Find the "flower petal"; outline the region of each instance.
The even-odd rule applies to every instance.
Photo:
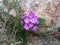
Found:
[[[29,28],[27,24],[25,24],[24,27],[24,29],[29,30]]]
[[[39,26],[34,26],[32,29],[32,31],[37,31],[38,27]]]
[[[32,18],[36,15],[31,11],[29,13],[29,17]]]
[[[32,28],[34,26],[32,25],[34,24],[30,23],[28,24],[29,28]]]
[[[24,20],[25,23],[29,23],[30,22],[30,18],[26,17]]]
[[[32,17],[34,18],[31,18],[30,22],[31,20],[31,23],[38,24],[39,22],[37,17]]]

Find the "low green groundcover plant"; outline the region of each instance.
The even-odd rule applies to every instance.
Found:
[[[29,14],[29,16],[25,16],[27,15],[25,14],[20,15],[22,16],[18,15],[16,17],[8,16],[8,20],[6,17],[6,21],[5,28],[9,30],[8,31],[10,34],[11,32],[13,36],[17,41],[21,40],[22,37],[23,40],[23,44],[26,45],[27,45],[27,38],[29,34],[29,32],[34,32],[39,31],[37,30],[45,25],[45,20],[41,18],[39,18],[32,12],[34,11],[30,11]]]

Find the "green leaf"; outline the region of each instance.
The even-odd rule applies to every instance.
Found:
[[[38,24],[39,28],[42,28],[45,24],[45,20],[43,18],[39,18],[39,22],[41,23]]]
[[[15,43],[11,43],[10,45],[17,45]]]
[[[3,3],[6,5],[8,5],[8,0],[3,0]]]
[[[14,2],[10,4],[10,8],[12,9],[13,7],[14,9],[18,7],[19,3],[19,1],[14,1]]]
[[[60,27],[56,28],[59,30],[57,31],[60,31]]]
[[[1,44],[2,39],[0,36],[0,42]]]

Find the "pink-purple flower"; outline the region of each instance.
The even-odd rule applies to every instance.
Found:
[[[29,23],[30,22],[30,18],[28,17],[27,16],[24,20],[25,23]]]
[[[37,23],[38,25],[39,23],[39,21],[36,15],[31,11],[30,10],[29,15],[30,16],[22,15],[22,17],[24,24],[24,29],[27,30],[32,29],[32,31],[37,31],[38,29]]]
[[[33,31],[37,31],[38,27],[39,26],[35,26],[32,28]]]
[[[37,17],[34,17],[30,19],[31,23],[38,24],[39,22]]]
[[[29,30],[29,28],[28,24],[24,24],[24,29]]]
[[[31,28],[33,27],[33,23],[29,23],[28,25],[30,29]]]

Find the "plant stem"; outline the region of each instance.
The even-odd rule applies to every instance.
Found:
[[[23,40],[23,44],[26,45],[27,45],[27,36],[28,32],[26,31],[24,31],[24,33],[23,37],[24,35]]]

